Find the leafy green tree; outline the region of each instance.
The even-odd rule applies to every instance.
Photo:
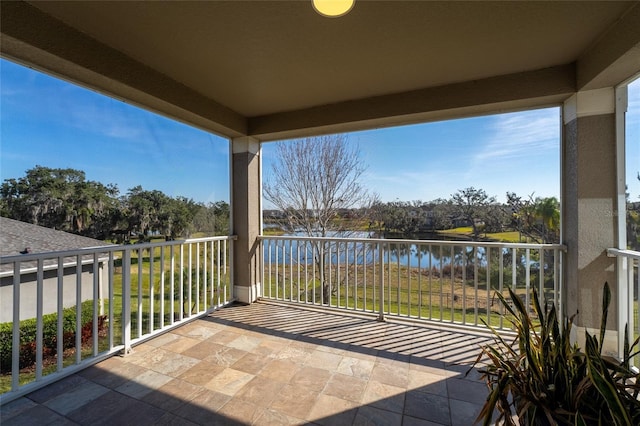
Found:
[[[206,205],[202,205],[200,209],[197,211],[193,221],[193,226],[195,231],[202,232],[209,235],[226,235],[229,233],[230,209],[229,204],[223,201],[219,201],[214,203],[210,203]]]
[[[473,239],[478,240],[481,228],[480,224],[486,221],[488,214],[490,205],[496,202],[495,197],[488,196],[484,190],[472,187],[468,187],[453,194],[451,200],[454,207],[454,211],[462,218],[471,224],[473,233]]]
[[[535,198],[531,194],[526,200],[518,196],[514,193],[507,192],[507,205],[511,212],[512,216],[512,226],[523,235],[536,242],[541,243],[558,243],[560,230],[560,209],[559,202],[555,197]]]
[[[17,179],[6,179],[0,188],[0,212],[6,217],[51,228],[94,237],[106,231],[99,226],[105,223],[105,218],[112,214],[117,201],[118,188],[114,185],[107,185],[87,180],[83,171],[72,169],[58,169],[40,166],[26,171],[25,177]]]

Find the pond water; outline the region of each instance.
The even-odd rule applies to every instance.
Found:
[[[285,235],[293,240],[264,240],[264,260],[271,263],[288,264],[292,262],[303,264],[310,264],[315,256],[322,250],[330,256],[333,264],[371,264],[378,261],[380,256],[380,246],[378,242],[337,242],[325,243],[322,248],[320,244],[309,241],[294,240],[296,237],[305,236],[301,233]],[[451,263],[452,258],[456,265],[472,264],[475,257],[479,266],[486,265],[486,249],[482,247],[458,246],[442,245],[433,242],[417,243],[396,243],[392,238],[385,244],[382,255],[384,263],[388,263],[417,268],[437,268]],[[348,238],[374,238],[374,233],[359,233],[356,235],[350,234]],[[492,250],[491,255],[498,255],[498,250]]]

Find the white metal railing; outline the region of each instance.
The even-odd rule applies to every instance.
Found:
[[[325,238],[261,236],[261,268],[262,297],[267,298],[377,313],[381,320],[388,315],[419,318],[484,327],[482,320],[501,330],[510,326],[504,315],[504,309],[495,293],[508,294],[507,286],[513,288],[527,306],[532,307],[533,287],[537,289],[541,301],[553,301],[563,316],[563,303],[561,289],[564,245],[409,240]]]
[[[631,344],[640,334],[640,322],[638,319],[638,312],[640,309],[640,302],[639,298],[640,290],[639,272],[640,256],[640,252],[629,250],[624,250],[612,248],[607,250],[608,256],[617,258],[618,302],[618,330],[623,331],[628,326],[629,338]],[[620,358],[623,355],[624,339],[623,333],[619,333],[618,344],[618,354]],[[633,365],[640,365],[637,358]]]
[[[2,352],[1,393],[2,404],[119,352],[129,353],[132,345],[205,314],[232,301],[233,242],[235,237],[225,236],[174,241],[116,246],[104,246],[57,252],[0,257],[1,300],[3,321],[0,325],[0,348]]]

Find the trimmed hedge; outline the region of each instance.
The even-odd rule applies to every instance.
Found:
[[[20,368],[26,368],[35,364],[36,356],[36,343],[37,329],[36,318],[20,321]],[[12,363],[12,322],[0,323],[0,372],[7,373],[11,371]],[[55,355],[57,351],[57,313],[43,315],[43,357]],[[76,307],[63,309],[63,349],[75,347],[76,325]],[[93,325],[93,301],[89,300],[81,304],[82,343],[86,342],[91,338]],[[99,327],[102,327],[104,319],[99,317]]]

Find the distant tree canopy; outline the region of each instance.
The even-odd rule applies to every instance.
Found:
[[[140,186],[129,189],[126,195],[120,196],[116,185],[86,180],[85,172],[73,169],[58,169],[36,166],[19,179],[5,179],[0,188],[0,215],[5,217],[94,238],[121,240],[132,234],[144,239],[151,235],[162,235],[169,239],[189,236],[193,232],[204,232],[215,235],[228,234],[229,214],[228,204],[222,201],[207,205],[182,197],[172,198],[157,190],[145,190]]]
[[[518,196],[514,193],[507,192],[507,204],[510,208],[512,213],[512,227],[517,230],[522,234],[536,242],[543,243],[555,243],[559,242],[560,227],[560,208],[559,201],[554,197],[549,197],[543,198],[530,196],[526,199]]]
[[[531,196],[524,198],[508,191],[506,203],[497,203],[495,198],[487,195],[484,190],[469,187],[458,191],[449,200],[439,199],[428,202],[417,201],[407,202],[397,201],[384,203],[378,202],[373,205],[371,216],[371,228],[386,235],[400,235],[405,239],[421,233],[448,229],[461,226],[471,226],[473,239],[479,239],[482,233],[510,231],[516,231],[529,240],[540,243],[559,243],[560,216],[559,203],[555,197],[535,198]]]

